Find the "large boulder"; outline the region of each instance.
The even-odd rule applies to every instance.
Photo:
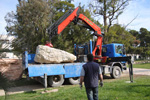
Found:
[[[37,46],[36,50],[36,54],[34,60],[35,62],[42,63],[61,63],[68,62],[72,62],[76,60],[76,56],[75,56],[72,54],[65,51],[59,49],[53,48],[46,46],[42,45],[38,45],[40,46]]]

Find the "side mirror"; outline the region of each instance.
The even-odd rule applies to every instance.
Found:
[[[124,46],[122,52],[123,50],[123,54],[126,54],[125,48]]]

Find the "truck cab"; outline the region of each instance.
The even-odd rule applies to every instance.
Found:
[[[125,57],[126,56],[125,53],[125,49],[123,44],[113,43],[109,44],[107,44],[102,46],[102,56],[108,56],[109,58],[116,57]]]
[[[102,70],[103,74],[110,74],[112,78],[118,78],[120,77],[122,72],[127,69],[126,62],[124,61],[117,61],[117,59],[115,63],[115,61],[111,62],[110,62],[107,60],[114,59],[120,57],[120,58],[122,57],[126,57],[125,52],[125,48],[123,44],[115,43],[110,43],[112,44],[107,44],[102,46],[102,55],[103,57],[107,57],[107,59],[105,63],[103,63],[100,61],[101,62],[95,61],[96,62],[100,65],[100,66]],[[81,45],[76,45],[75,43],[74,48],[75,54],[77,57],[77,61],[80,62],[86,62],[87,60],[86,55],[90,53],[92,54],[92,51],[95,45],[95,42],[91,40],[90,41]]]

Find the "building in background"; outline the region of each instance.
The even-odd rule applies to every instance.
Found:
[[[13,58],[11,59],[15,58],[19,58],[15,55],[14,54],[14,53],[10,51],[14,49],[13,48],[11,45],[14,38],[15,40],[15,37],[14,36],[4,35],[0,35],[0,58]]]

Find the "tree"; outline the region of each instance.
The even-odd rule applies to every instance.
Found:
[[[132,51],[132,53],[139,54],[141,54],[144,58],[145,56],[145,58],[150,56],[150,50],[149,52],[150,48],[150,41],[149,40],[150,36],[150,32],[145,28],[140,28],[140,31],[139,32],[134,30],[130,30],[129,32],[137,39],[134,41],[134,44],[137,46],[133,47],[130,47],[130,51]]]
[[[50,25],[56,21],[66,12],[70,9],[73,8],[74,10],[74,5],[66,1],[54,0],[19,0],[19,5],[17,5],[17,10],[16,14],[12,12],[13,13],[8,13],[6,17],[6,20],[8,24],[6,28],[9,34],[17,36],[16,37],[16,38],[13,42],[12,47],[13,45],[14,49],[20,52],[27,50],[31,53],[35,53],[36,47],[36,46],[40,44],[44,44],[46,40],[49,40],[49,35],[46,30]],[[73,47],[75,43],[83,43],[87,41],[91,38],[91,32],[86,29],[82,27],[77,25],[73,25],[73,23],[70,23],[60,35],[61,36],[55,36],[52,40],[54,47],[71,52],[73,52]],[[94,21],[91,16],[88,10],[85,10],[84,7],[81,7],[81,13],[85,14],[87,17],[93,21]],[[97,24],[98,22],[95,21]]]
[[[150,45],[150,40],[149,42],[150,36],[150,32],[145,28],[140,28],[139,36],[140,42],[141,40],[140,46],[143,47],[149,47]]]
[[[130,33],[137,39],[135,40],[134,41],[133,46],[135,47],[139,46],[140,42],[141,42],[139,38],[139,32],[135,30],[129,30],[129,34]]]
[[[122,14],[124,9],[125,9],[128,4],[130,0],[94,0],[94,2],[92,1],[91,5],[90,3],[90,8],[93,9],[93,13],[96,15],[101,16],[103,16],[104,28],[104,32],[105,36],[107,36],[109,32],[109,30],[115,20],[119,18],[118,17]]]
[[[135,30],[129,30],[130,33],[137,38],[138,38],[139,34],[139,32]]]
[[[131,30],[129,31],[132,35],[136,37],[137,41],[134,41],[140,43],[140,47],[149,47],[150,45],[150,41],[149,40],[150,36],[150,32],[145,28],[140,28],[140,31],[139,32],[135,30]]]
[[[105,41],[108,41],[106,42],[107,44],[112,43],[121,43],[125,45],[127,51],[130,47],[131,47],[133,43],[136,38],[131,34],[122,26],[118,24],[114,24],[114,25],[110,27],[110,31],[108,33],[107,37],[105,37]]]
[[[47,28],[50,24],[51,20],[53,16],[51,12],[53,12],[54,8],[52,4],[52,3],[56,4],[54,3],[58,0],[18,0],[19,2],[18,6],[17,4],[17,9],[16,13],[12,12],[7,14],[5,18],[7,25],[6,29],[9,34],[12,35],[16,36],[16,38],[13,42],[12,45],[16,51],[22,52],[26,50],[27,50],[31,53],[34,53],[37,45],[42,44],[44,44],[45,41],[48,40],[48,35],[46,30]]]

